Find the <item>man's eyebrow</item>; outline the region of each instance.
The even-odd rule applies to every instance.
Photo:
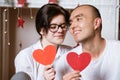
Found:
[[[83,15],[84,14],[79,14],[75,16],[75,18],[78,17],[82,17]]]
[[[69,22],[72,22],[72,20],[78,17],[82,17],[84,15],[82,14],[79,14],[75,15],[71,20],[70,18]]]

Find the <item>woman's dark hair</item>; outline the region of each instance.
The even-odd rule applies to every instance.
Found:
[[[46,4],[44,5],[39,9],[37,13],[35,22],[36,26],[37,33],[38,32],[41,36],[40,32],[43,27],[47,34],[49,27],[48,25],[50,25],[51,20],[56,16],[60,15],[61,13],[65,18],[66,25],[67,24],[69,24],[69,16],[70,16],[69,12],[62,7],[57,4]]]

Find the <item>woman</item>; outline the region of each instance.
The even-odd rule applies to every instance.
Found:
[[[51,45],[55,46],[57,50],[57,51],[54,63],[55,62],[56,62],[62,54],[66,53],[67,51],[71,49],[71,47],[63,45],[61,45],[64,40],[68,27],[69,19],[69,12],[68,12],[63,8],[56,4],[47,4],[43,6],[39,9],[39,10],[36,16],[36,29],[39,35],[41,36],[39,41],[38,42],[23,50],[16,56],[15,60],[15,64],[16,72],[24,72],[28,74],[31,78],[33,80],[53,80],[55,77],[55,71],[53,67],[54,66],[57,64],[53,63],[53,65],[48,65],[46,66],[39,63],[34,59],[32,55],[33,55],[34,50],[39,49],[44,49],[46,46]]]

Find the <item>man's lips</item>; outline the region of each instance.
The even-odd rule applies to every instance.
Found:
[[[80,30],[75,30],[74,32],[73,30],[73,35],[76,35],[80,33],[82,31]]]

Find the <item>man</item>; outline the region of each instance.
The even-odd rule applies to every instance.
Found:
[[[120,42],[118,41],[112,40],[108,40],[101,37],[102,23],[101,14],[100,16],[99,10],[95,7],[91,5],[80,5],[72,11],[70,18],[70,32],[73,36],[76,42],[80,45],[69,52],[77,52],[75,53],[80,54],[83,52],[88,52],[91,56],[91,61],[89,65],[83,70],[80,72],[81,71],[76,71],[71,68],[68,63],[66,58],[67,56],[67,54],[63,55],[57,63],[62,65],[56,68],[56,80],[93,80],[120,80],[120,57]]]

